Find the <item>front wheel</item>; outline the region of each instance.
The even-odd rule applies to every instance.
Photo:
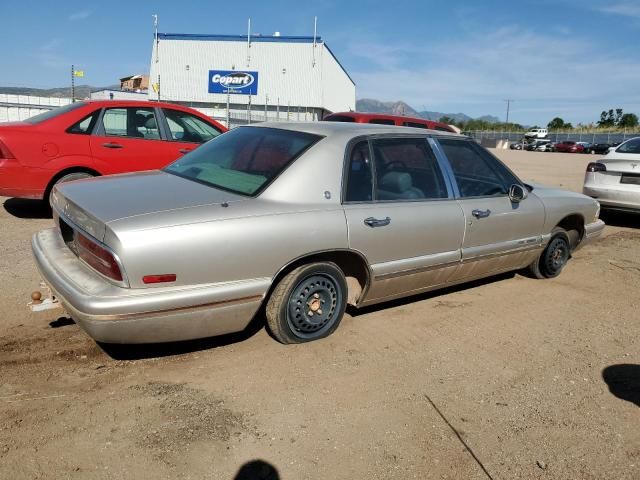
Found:
[[[330,336],[338,327],[346,309],[347,285],[343,272],[333,262],[305,264],[295,269],[282,278],[273,291],[266,306],[266,317],[268,327],[273,337],[280,342],[286,344],[307,342]]]
[[[529,267],[529,271],[537,278],[541,279],[550,278],[554,278],[559,275],[571,256],[571,249],[568,234],[563,228],[555,228],[552,232],[552,236],[548,244],[540,255]]]

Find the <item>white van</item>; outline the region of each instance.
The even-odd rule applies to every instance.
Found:
[[[543,128],[539,128],[537,129],[532,129],[526,133],[525,132],[525,137],[528,138],[543,138],[547,137],[548,131],[547,129]]]

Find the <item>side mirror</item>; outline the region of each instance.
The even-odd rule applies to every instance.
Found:
[[[524,186],[517,184],[512,184],[509,189],[509,197],[512,202],[518,203],[524,200],[528,197],[528,190]]]

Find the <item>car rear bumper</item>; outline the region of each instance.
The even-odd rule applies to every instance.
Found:
[[[265,278],[205,285],[132,289],[115,286],[85,265],[67,248],[56,229],[48,229],[35,234],[32,239],[32,248],[36,263],[46,283],[71,317],[95,340],[106,343],[156,343],[195,339],[241,331],[247,326],[258,310],[272,280]]]
[[[24,166],[14,159],[0,159],[0,196],[36,199],[42,199],[47,185],[52,176],[51,172],[38,168],[33,168]]]
[[[588,172],[586,175],[583,190],[584,194],[598,200],[602,208],[617,209],[628,211],[640,211],[640,185],[623,184],[619,183],[619,174],[616,180],[618,183],[613,182],[615,175],[601,175],[597,173]]]

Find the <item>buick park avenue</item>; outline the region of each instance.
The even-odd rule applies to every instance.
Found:
[[[107,343],[139,343],[177,341],[242,331],[256,315],[265,315],[270,335],[282,343],[307,342],[325,337],[337,330],[347,306],[361,307],[527,267],[533,277],[556,278],[575,250],[602,233],[598,201],[580,194],[523,182],[499,160],[468,137],[439,131],[373,125],[320,122],[263,124],[239,127],[219,136],[161,170],[80,180],[55,186],[52,196],[55,227],[35,234],[32,241],[34,257],[52,297],[95,340]]]

